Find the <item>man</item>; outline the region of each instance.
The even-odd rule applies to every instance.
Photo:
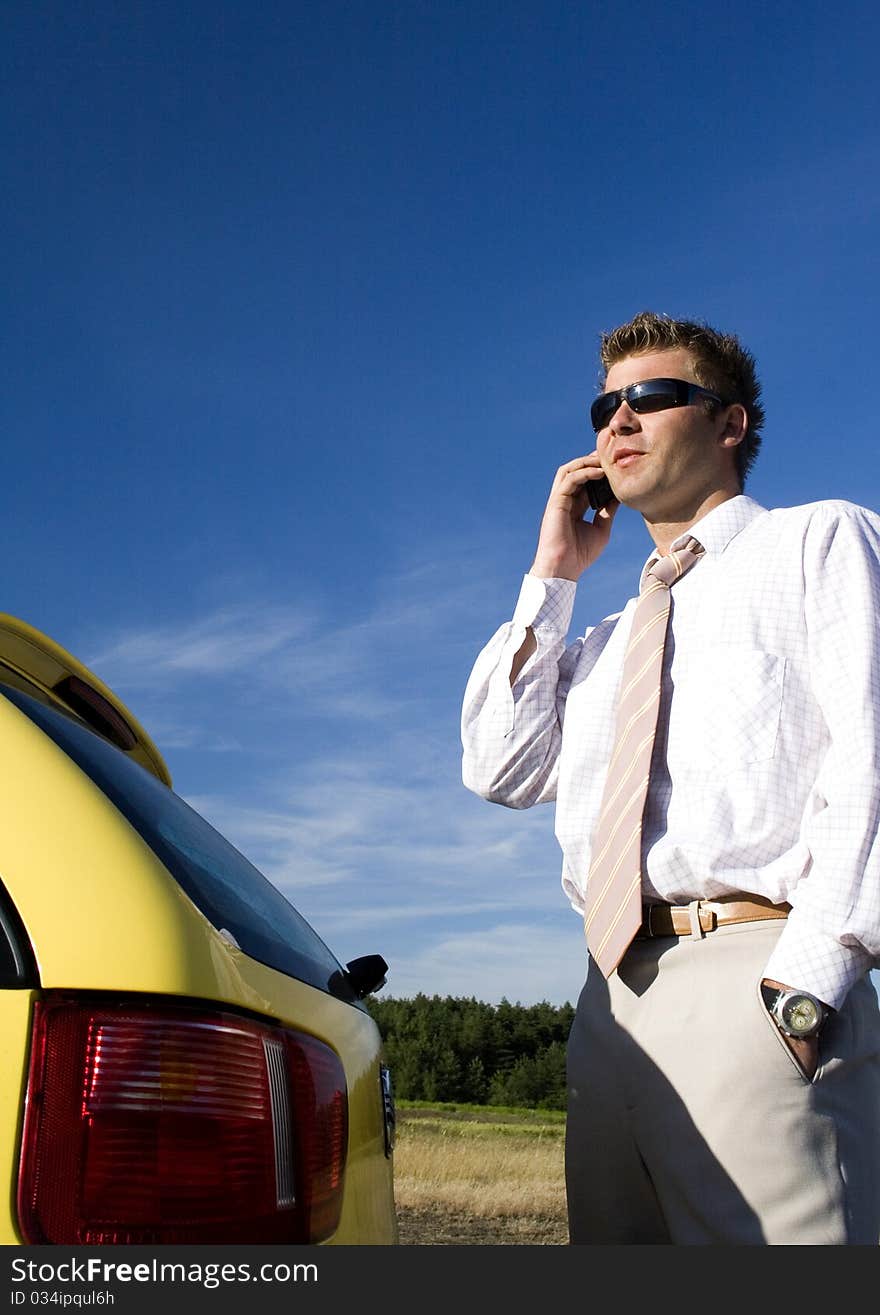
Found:
[[[731,334],[646,312],[602,338],[603,392],[592,407],[596,449],[559,467],[543,517],[537,551],[513,615],[479,655],[466,689],[462,720],[464,783],[486,799],[518,809],[554,799],[566,894],[585,918],[589,968],[570,1036],[566,1172],[572,1243],[774,1244],[871,1244],[880,1242],[880,1013],[870,974],[880,948],[880,517],[845,501],[768,511],[741,491],[758,450],[763,416],[753,357]],[[577,580],[600,567],[620,504],[639,511],[654,543],[637,599],[566,645]],[[588,517],[589,489],[606,476],[615,496]]]

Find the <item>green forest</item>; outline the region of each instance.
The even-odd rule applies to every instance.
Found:
[[[420,995],[406,999],[384,999],[371,995],[365,1002],[381,1033],[396,1095],[401,1099],[554,1109],[566,1109],[565,1061],[567,1040],[574,1013],[573,1005],[553,1006],[546,1002],[525,1007],[505,1000],[494,1006],[474,999]]]

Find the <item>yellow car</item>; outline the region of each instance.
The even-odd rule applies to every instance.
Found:
[[[174,792],[168,769],[156,745],[113,691],[55,642],[18,619],[0,614],[0,1045],[0,1180],[7,1185],[0,1213],[0,1242],[8,1244],[393,1244],[398,1241],[393,1192],[394,1100],[379,1034],[363,999],[382,985],[387,964],[375,954],[341,965],[310,926],[256,868]]]

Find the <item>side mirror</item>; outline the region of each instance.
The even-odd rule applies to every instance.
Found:
[[[381,955],[365,955],[346,963],[346,972],[351,986],[358,1000],[378,990],[385,984],[388,965]]]

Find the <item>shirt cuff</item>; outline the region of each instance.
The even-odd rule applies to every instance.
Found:
[[[543,579],[527,574],[524,578],[513,618],[514,624],[526,627],[531,626],[536,632],[542,630],[547,634],[566,636],[571,621],[577,585],[573,580],[558,578]]]
[[[785,927],[768,960],[763,975],[793,988],[808,991],[834,1009],[840,1009],[851,987],[872,967],[872,959],[863,949],[843,945],[833,936],[816,929],[792,909]]]

